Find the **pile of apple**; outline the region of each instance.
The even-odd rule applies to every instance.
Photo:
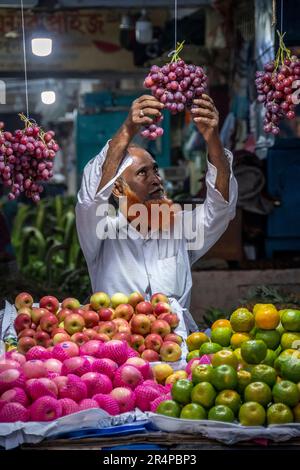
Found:
[[[149,301],[145,301],[142,295],[137,292],[132,293],[129,297],[121,293],[116,293],[111,298],[105,293],[99,292],[92,295],[89,304],[82,306],[76,298],[67,298],[60,304],[58,299],[52,296],[46,296],[40,299],[38,307],[33,307],[33,297],[27,293],[20,293],[15,300],[17,315],[14,325],[18,338],[18,351],[24,354],[35,346],[42,346],[46,348],[51,348],[57,344],[70,340],[80,346],[90,340],[99,340],[106,342],[112,340],[121,340],[137,351],[142,358],[150,362],[160,361],[175,362],[181,358],[181,348],[182,338],[172,331],[179,325],[179,318],[172,310],[168,299],[164,294],[158,293],[154,294]]]
[[[100,408],[112,415],[133,411],[136,407],[143,411],[156,410],[157,402],[161,402],[161,397],[167,398],[170,388],[157,383],[153,376],[149,362],[139,357],[137,352],[130,347],[125,341],[115,340],[104,342],[97,340],[90,340],[79,347],[75,342],[67,341],[55,345],[51,350],[41,346],[34,346],[24,355],[15,350],[6,353],[5,357],[0,358],[0,423],[22,421],[51,421],[72,413],[92,408]]]

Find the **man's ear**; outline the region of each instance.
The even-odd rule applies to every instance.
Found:
[[[124,192],[123,183],[122,179],[118,178],[115,182],[114,185],[112,192],[114,196],[118,198],[124,195]]]

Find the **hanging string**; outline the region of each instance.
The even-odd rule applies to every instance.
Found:
[[[177,44],[177,0],[175,0],[174,11],[174,50],[176,50]]]
[[[275,26],[277,22],[276,13],[276,0],[273,0],[272,3],[272,26]]]
[[[25,31],[24,12],[23,0],[19,0],[21,1],[21,10],[22,26],[23,46],[23,54],[24,68],[25,88],[26,109],[26,114],[27,118],[29,117],[29,113],[28,96],[28,88],[27,69],[26,50],[26,44]]]
[[[280,31],[282,35],[283,31],[283,0],[281,0],[281,10],[280,14],[281,22],[281,27]]]

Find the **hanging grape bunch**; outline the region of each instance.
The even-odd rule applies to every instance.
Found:
[[[20,118],[26,124],[23,130],[18,129],[13,133],[4,130],[4,123],[0,122],[0,183],[11,189],[7,197],[11,200],[16,199],[23,192],[36,203],[40,200],[40,193],[44,190],[40,182],[49,180],[53,175],[52,171],[54,162],[55,155],[59,148],[58,144],[54,140],[54,131],[45,132],[34,122],[29,119],[23,114],[19,114]]]
[[[280,131],[279,126],[280,120],[286,118],[291,120],[295,118],[295,105],[297,101],[295,94],[295,86],[298,87],[296,81],[300,79],[300,61],[296,56],[292,56],[290,50],[286,48],[283,39],[285,32],[282,36],[277,30],[279,37],[279,48],[275,60],[265,64],[264,71],[260,71],[256,72],[256,84],[258,95],[258,102],[263,103],[266,110],[265,118],[263,122],[264,126],[264,132],[278,135]]]
[[[183,43],[179,43],[172,56],[171,62],[161,67],[154,65],[151,67],[150,72],[144,81],[144,86],[151,90],[152,95],[155,97],[173,114],[181,112],[186,108],[191,109],[193,105],[193,98],[199,98],[205,92],[207,85],[207,77],[202,67],[191,64],[187,64],[178,56],[183,48]],[[155,118],[153,124],[145,126],[141,132],[142,137],[147,138],[151,140],[155,139],[163,134],[163,129],[157,125],[162,121],[163,117]]]

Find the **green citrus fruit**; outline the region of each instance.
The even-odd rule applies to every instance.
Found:
[[[251,373],[248,371],[242,369],[238,371],[237,372],[238,381],[238,385],[237,389],[239,393],[242,393],[248,384],[251,383]]]
[[[282,378],[289,380],[296,383],[300,381],[300,359],[295,357],[292,354],[289,359],[283,362],[281,366],[281,374]]]
[[[215,402],[216,405],[224,405],[228,407],[232,410],[234,414],[237,414],[241,405],[242,404],[240,395],[234,390],[230,390],[228,389],[220,392],[217,396]]]
[[[188,362],[192,359],[200,357],[199,350],[193,350],[188,353],[186,357],[186,361]]]
[[[208,342],[209,342],[209,338],[208,337],[205,333],[201,332],[194,332],[188,336],[186,341],[187,345],[189,351],[198,350],[203,343]]]
[[[235,368],[237,368],[238,364],[238,360],[236,356],[233,351],[223,349],[223,350],[220,351],[214,354],[212,358],[212,364],[213,366],[217,366],[227,364],[225,365],[230,365]]]
[[[255,339],[264,341],[268,348],[273,350],[277,348],[280,344],[281,335],[280,334],[276,329],[272,330],[266,330],[258,329],[255,336]]]
[[[283,327],[286,331],[295,332],[300,332],[300,310],[286,309],[281,315],[281,322]]]
[[[262,363],[260,364],[270,365],[268,366],[273,366],[275,360],[277,356],[276,357],[276,352],[270,349],[268,349],[267,352],[267,354],[264,360],[260,362]]]
[[[210,408],[214,403],[217,394],[214,388],[211,383],[207,382],[201,382],[194,386],[194,387],[191,394],[191,401],[194,403],[200,404],[206,408]]]
[[[275,403],[270,406],[267,411],[267,421],[268,425],[290,423],[294,421],[293,413],[292,412],[290,408],[286,405],[282,403]]]
[[[253,315],[248,309],[244,308],[237,308],[232,314],[230,318],[230,322],[232,329],[236,332],[248,332],[253,328],[254,324],[254,317]]]
[[[281,343],[282,349],[297,349],[300,345],[300,333],[298,332],[286,332],[288,333],[283,333],[281,337]]]
[[[290,381],[286,380],[282,380],[282,381],[275,384],[272,390],[274,402],[277,403],[282,403],[288,406],[293,407],[297,405],[299,401],[300,397],[300,393],[297,385]]]
[[[244,391],[244,396],[245,402],[256,402],[262,405],[263,406],[267,406],[272,400],[272,393],[270,388],[266,383],[260,382],[253,382],[248,385],[247,386]]]
[[[224,347],[225,347],[230,345],[230,341],[232,334],[232,329],[228,327],[218,327],[211,331],[211,338],[212,342],[216,343]]]
[[[234,389],[236,388],[238,383],[237,374],[236,370],[231,366],[226,364],[215,367],[212,374],[211,382],[217,390]]]
[[[165,400],[159,404],[156,410],[156,413],[171,417],[178,417],[180,416],[181,408],[179,404],[175,401],[171,400]]]
[[[254,366],[251,371],[251,381],[256,382],[261,382],[266,383],[269,387],[273,387],[274,386],[276,382],[277,374],[274,368],[270,366],[264,364],[260,364]]]
[[[242,425],[247,426],[259,426],[264,425],[266,417],[266,413],[263,407],[263,406],[256,402],[245,402],[241,407],[239,411],[239,420]]]
[[[197,365],[192,371],[192,380],[194,384],[196,384],[202,382],[211,382],[211,380],[213,372],[213,368],[211,365],[207,364],[200,364],[202,365]]]
[[[218,405],[213,407],[209,410],[208,417],[209,420],[219,421],[228,422],[233,422],[234,420],[234,414],[232,410],[227,406],[223,405]]]
[[[249,333],[234,333],[231,337],[230,343],[231,345],[234,350],[241,347],[242,342],[249,340],[251,337]]]
[[[265,359],[265,358],[267,354],[267,347],[265,343],[261,340],[250,340],[242,343],[241,348],[241,355],[244,361],[248,363],[249,364],[258,364]]]
[[[195,419],[200,420],[205,419],[207,418],[207,414],[205,409],[200,404],[194,403],[189,403],[183,407],[180,414],[180,418],[187,419]]]
[[[219,345],[219,344],[212,342],[207,342],[203,344],[202,345],[199,350],[200,357],[201,356],[205,354],[213,354],[221,350],[222,350],[222,346]]]
[[[174,383],[171,390],[172,399],[181,404],[186,404],[190,403],[191,399],[191,394],[193,387],[193,383],[187,379],[180,379]]]

